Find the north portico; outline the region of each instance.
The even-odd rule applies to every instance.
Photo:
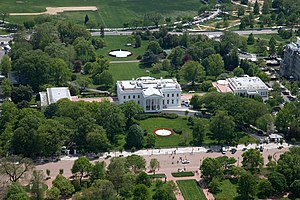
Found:
[[[144,112],[161,112],[165,108],[179,107],[181,102],[181,88],[179,84],[176,79],[167,79],[159,78],[161,79],[156,79],[152,77],[141,77],[134,80],[129,80],[117,81],[116,86],[117,84],[117,92],[119,103],[123,103],[127,101],[131,101],[131,100],[135,101],[144,108]]]

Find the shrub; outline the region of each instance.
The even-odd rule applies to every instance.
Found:
[[[177,114],[167,113],[159,113],[157,114],[141,114],[136,116],[135,119],[138,120],[145,120],[149,118],[158,118],[158,117],[170,119],[174,119],[178,118],[178,115]]]
[[[173,131],[177,134],[182,134],[183,130],[182,129],[178,129],[174,128]]]

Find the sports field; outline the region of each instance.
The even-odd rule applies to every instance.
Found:
[[[198,0],[184,0],[186,1],[178,0],[50,0],[0,0],[0,9],[12,13],[22,13],[41,12],[45,12],[47,7],[66,7],[70,6],[74,7],[79,6],[95,6],[99,9],[96,11],[79,11],[65,12],[59,15],[65,18],[75,19],[75,21],[79,20],[83,21],[85,14],[87,14],[93,19],[107,27],[123,27],[123,24],[138,18],[142,19],[142,18],[145,13],[156,12],[161,14],[165,17],[191,16],[195,16],[202,3]],[[9,20],[16,22],[23,19],[29,19],[33,17],[10,16]]]

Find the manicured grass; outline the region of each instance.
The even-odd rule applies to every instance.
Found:
[[[97,22],[101,23],[107,27],[123,27],[123,24],[128,22],[134,19],[142,19],[145,13],[155,12],[159,13],[165,17],[170,17],[174,18],[178,16],[192,16],[196,15],[199,8],[202,4],[199,0],[188,0],[184,1],[178,0],[150,0],[152,1],[144,0],[121,0],[90,0],[86,1],[78,0],[25,0],[18,1],[6,0],[1,0],[0,7],[4,10],[10,12],[44,12],[46,7],[67,6],[95,6],[99,9],[93,14]],[[80,19],[80,14],[83,20],[85,15],[88,13],[90,14],[90,11],[83,11],[81,12],[70,12],[62,15],[63,17],[72,18],[76,20]]]
[[[149,178],[164,178],[167,176],[164,174],[152,174],[147,176],[151,177]]]
[[[194,176],[194,173],[189,171],[190,172],[176,172],[172,173],[172,176],[175,177],[187,177]]]
[[[220,199],[233,200],[238,196],[237,189],[237,185],[236,180],[232,180],[226,179],[221,182],[220,190],[221,191],[214,195],[216,199]]]
[[[157,78],[164,77],[168,75],[168,73],[164,71],[163,71],[159,73],[152,73],[152,68],[141,68],[139,65],[139,63],[122,63],[112,64],[111,62],[109,69],[109,70],[113,75],[113,79],[115,83],[118,80],[131,80],[132,78],[136,78],[135,79],[142,76],[151,76]],[[148,70],[149,72],[146,71]]]
[[[178,180],[176,182],[179,188],[182,193],[185,200],[206,200],[206,198],[203,192],[196,182],[196,180]]]
[[[130,60],[137,60],[137,56],[145,54],[144,53],[148,45],[149,41],[142,41],[141,47],[137,48],[134,48],[130,46],[126,46],[126,44],[131,43],[132,43],[132,39],[131,41],[132,36],[126,36],[122,35],[124,36],[105,36],[104,38],[106,46],[104,48],[97,50],[97,55],[102,55],[106,57],[110,57],[108,58],[113,61],[115,60],[119,61]],[[116,50],[118,49],[124,49],[129,51],[133,54],[132,55],[126,58],[117,58],[109,56],[108,52],[109,53],[112,50]]]
[[[187,120],[182,117],[178,117],[177,119],[156,118],[151,118],[144,120],[139,121],[140,125],[143,129],[147,130],[149,134],[154,134],[153,131],[154,129],[159,128],[180,129],[184,132],[188,134],[189,134],[189,141],[193,140],[192,139],[191,129],[190,128],[187,124]],[[171,147],[180,146],[182,141],[182,136],[178,134],[172,134],[172,135],[165,137],[160,136],[156,136],[156,142],[155,146],[156,148],[163,147]]]
[[[269,41],[273,36],[277,42],[282,43],[282,42],[288,44],[286,43],[290,43],[290,39],[284,39],[279,36],[280,35],[276,33],[274,34],[264,34],[254,35],[255,38],[258,38],[263,39]]]

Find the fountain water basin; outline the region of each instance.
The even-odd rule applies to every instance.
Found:
[[[159,128],[157,129],[156,129],[152,132],[155,132],[153,133],[159,136],[163,136],[164,137],[169,136],[173,134],[173,131],[171,129],[165,128]]]
[[[121,58],[125,58],[132,55],[133,54],[129,51],[120,49],[118,50],[113,50],[109,52],[109,55],[114,57]]]

